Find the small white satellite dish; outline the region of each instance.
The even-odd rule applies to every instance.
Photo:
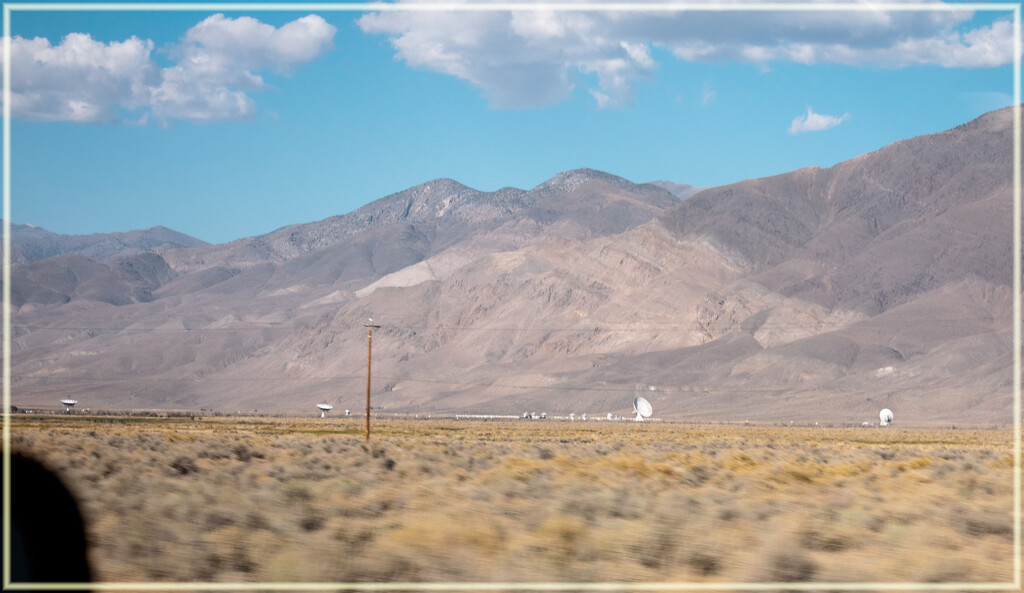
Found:
[[[329,404],[317,404],[316,406],[321,412],[321,418],[325,418],[325,413],[330,410],[334,407],[333,406]]]
[[[636,413],[635,421],[642,421],[646,418],[649,418],[653,412],[653,407],[647,399],[641,396],[634,399],[633,406],[634,410]]]
[[[572,421],[576,420],[575,419],[575,413],[570,413],[569,418]]]
[[[587,420],[587,415],[588,414],[584,413],[582,415],[582,420],[585,421]]]
[[[886,408],[881,411],[879,415],[880,421],[880,426],[887,426],[892,422],[894,417],[893,413],[890,409]]]
[[[346,409],[345,411],[345,415],[348,416],[350,416],[350,410]]]
[[[66,412],[69,412],[74,405],[78,403],[77,400],[71,399],[62,399],[61,402],[65,407]]]
[[[607,413],[607,420],[611,421],[612,420],[614,419],[614,415],[611,413]]]
[[[546,412],[542,412],[540,415],[541,420],[542,419],[546,419],[547,415],[547,413]]]

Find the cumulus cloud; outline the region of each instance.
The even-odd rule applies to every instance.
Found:
[[[1012,28],[1008,19],[972,27],[973,12],[936,3],[937,10],[882,11],[865,2],[850,4],[867,10],[767,11],[554,11],[546,9],[511,11],[390,11],[366,14],[357,21],[365,33],[388,35],[398,58],[415,67],[453,75],[479,88],[495,107],[544,107],[565,99],[582,86],[600,107],[628,106],[638,85],[657,68],[656,49],[683,61],[738,61],[767,66],[773,62],[830,63],[898,68],[921,63],[953,68],[998,66],[1012,62]]]
[[[54,46],[45,38],[23,39],[17,36],[11,39],[11,63],[12,71],[11,110],[16,117],[47,121],[106,122],[116,119],[116,107],[136,108],[147,103],[149,88],[159,80],[159,72],[150,59],[153,43],[133,37],[122,42],[103,43],[93,40],[88,34],[74,33],[65,37],[60,44]]]
[[[839,117],[815,113],[808,106],[806,115],[795,117],[788,131],[791,134],[799,134],[809,132],[826,130],[837,126],[848,118],[850,114],[845,114]]]
[[[363,15],[357,22],[364,32],[389,35],[397,57],[413,66],[455,76],[479,88],[496,108],[545,107],[567,98],[579,84],[584,84],[601,106],[614,107],[631,103],[636,82],[647,77],[656,64],[650,53],[649,42],[643,39],[626,39],[603,34],[608,16],[599,14],[539,10],[508,12],[386,12]]]
[[[255,103],[248,93],[266,86],[260,72],[266,70],[287,74],[295,67],[319,57],[331,47],[336,28],[317,15],[306,16],[276,28],[249,17],[229,18],[217,13],[188,30],[171,52],[177,64],[160,69],[151,58],[154,42],[133,37],[122,42],[102,43],[83,33],[70,33],[56,45],[43,38],[26,39],[16,36],[11,39],[11,115],[22,119],[92,123],[108,123],[121,120],[125,111],[142,111],[141,122],[151,113],[160,120],[177,119],[208,121],[250,119],[256,112]]]
[[[317,15],[306,16],[276,28],[250,17],[228,18],[220,13],[207,18],[187,31],[180,46],[172,52],[181,56],[178,65],[164,70],[161,85],[153,89],[151,107],[154,115],[163,118],[178,118],[196,120],[216,120],[245,119],[255,114],[255,103],[244,91],[262,88],[265,84],[258,71],[268,68],[274,71],[285,73],[295,66],[315,59],[331,47],[336,28]]]

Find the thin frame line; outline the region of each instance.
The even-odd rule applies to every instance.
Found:
[[[20,589],[41,591],[56,590],[161,590],[187,591],[199,588],[211,591],[264,590],[324,590],[335,591],[339,589],[363,591],[578,591],[582,590],[603,591],[681,591],[704,590],[727,591],[763,591],[780,589],[810,591],[830,590],[845,591],[918,591],[923,588],[939,591],[973,591],[1016,590],[1016,584],[1000,582],[934,583],[875,582],[861,583],[782,582],[774,583],[735,583],[723,582],[701,583],[651,582],[643,583],[626,583],[606,582],[585,584],[565,582],[537,583],[491,582],[439,583],[398,582],[394,583],[287,583],[270,584],[262,583],[197,583],[12,583]]]
[[[72,4],[5,3],[3,11],[3,100],[3,247],[3,462],[3,582],[5,590],[13,584],[10,579],[10,328],[10,196],[11,92],[10,69],[11,13],[20,11],[307,11],[456,11],[526,11],[547,10],[569,12],[592,11],[666,12],[813,11],[823,12],[996,11],[1013,11],[1014,28],[1013,119],[1013,212],[1013,255],[1014,328],[1013,332],[1014,485],[1014,578],[1012,583],[623,583],[223,583],[28,583],[17,585],[25,590],[197,590],[258,590],[345,589],[369,591],[392,590],[520,590],[524,591],[591,590],[735,590],[754,591],[786,589],[803,590],[1008,590],[1021,588],[1021,293],[1021,49],[1021,6],[1015,3],[947,4],[902,3],[850,4],[783,3],[611,3],[540,3],[533,4],[511,3],[481,4],[452,3],[394,4],[385,3],[225,4],[221,3],[165,4],[86,3]]]
[[[11,407],[10,378],[10,367],[11,351],[10,328],[11,317],[9,305],[11,292],[10,283],[11,243],[10,230],[10,181],[11,175],[10,158],[11,108],[11,35],[10,31],[11,19],[11,7],[5,4],[3,8],[3,147],[3,244],[3,290],[2,294],[3,352],[2,372],[3,406],[3,464],[2,480],[3,494],[2,514],[4,525],[2,536],[4,552],[2,562],[2,581],[5,589],[11,584],[10,480],[10,412]]]
[[[1022,418],[1021,401],[1021,212],[1021,65],[1022,44],[1021,7],[1018,3],[1014,10],[1014,35],[1013,108],[1013,208],[1013,292],[1014,296],[1013,315],[1014,326],[1013,335],[1014,443],[1014,583],[1019,589],[1022,583],[1021,548],[1021,425]]]
[[[882,12],[942,11],[953,12],[984,11],[1011,11],[1019,5],[1012,3],[948,4],[920,3],[885,3],[855,4],[802,2],[796,3],[770,2],[766,3],[746,2],[733,3],[653,2],[626,3],[620,2],[601,3],[587,2],[577,3],[555,2],[522,3],[514,2],[480,3],[425,2],[412,4],[371,2],[367,3],[236,3],[184,3],[169,5],[154,3],[133,4],[129,3],[18,3],[4,4],[14,11],[120,11],[304,11],[308,10],[410,12],[437,11],[478,12],[539,11],[578,12],[582,11],[667,12],[686,11],[709,12],[771,11],[866,12]]]

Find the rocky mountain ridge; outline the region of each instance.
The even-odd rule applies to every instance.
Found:
[[[382,325],[374,337],[375,402],[385,411],[519,414],[523,411],[626,413],[633,396],[643,393],[663,417],[729,420],[850,422],[876,420],[879,407],[892,407],[904,421],[1008,423],[1012,409],[1012,187],[1012,111],[1001,110],[949,131],[906,140],[826,169],[811,168],[701,191],[683,200],[666,189],[589,170],[568,171],[533,189],[478,192],[450,180],[436,180],[384,198],[350,214],[223,245],[164,251],[155,260],[99,270],[80,260],[30,265],[11,283],[22,300],[14,305],[14,404],[38,404],[70,392],[98,407],[212,408],[229,410],[308,411],[317,400],[355,408],[365,387],[365,319]],[[74,290],[56,280],[75,270]]]
[[[95,260],[101,260],[150,252],[158,252],[176,248],[190,248],[208,245],[203,241],[161,226],[128,232],[100,233],[88,235],[67,235],[57,234],[31,224],[15,224],[11,223],[11,237],[12,247],[11,260],[13,267],[61,255],[76,254]]]
[[[593,228],[585,218],[592,209],[606,206],[601,199],[587,204],[585,191],[577,202],[578,212],[568,212],[554,200],[586,183],[595,185],[594,195],[602,194],[607,189],[637,186],[617,176],[588,169],[581,169],[560,174],[531,190],[506,187],[493,192],[478,191],[450,179],[435,179],[377,200],[352,212],[312,223],[287,226],[262,236],[244,239],[199,250],[181,250],[167,255],[168,262],[177,270],[202,269],[209,262],[226,263],[244,266],[267,261],[283,261],[327,248],[353,235],[392,230],[401,226],[414,229],[432,243],[435,252],[446,248],[472,234],[495,230],[528,220],[543,225],[552,221],[552,212],[561,221],[565,219],[579,223],[583,235],[620,231],[653,213],[674,205],[678,201],[672,193],[656,186],[645,187],[640,198],[631,206],[639,206],[644,213],[638,216],[628,209],[627,218],[609,227]]]

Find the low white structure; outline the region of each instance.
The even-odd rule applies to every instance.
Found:
[[[653,407],[647,399],[643,397],[636,397],[633,403],[633,407],[636,414],[635,421],[643,421],[651,416],[653,412]]]

